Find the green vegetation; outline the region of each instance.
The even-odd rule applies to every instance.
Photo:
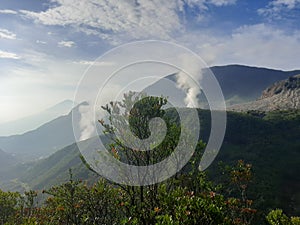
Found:
[[[37,224],[79,224],[152,224],[209,224],[244,225],[248,224],[293,225],[299,224],[300,217],[288,217],[280,210],[273,210],[266,216],[261,212],[253,207],[256,200],[248,199],[248,188],[251,184],[252,176],[252,167],[241,160],[233,167],[227,168],[226,173],[229,179],[228,190],[231,194],[224,194],[221,187],[208,180],[205,173],[192,170],[187,173],[181,173],[162,183],[156,185],[136,188],[132,187],[125,188],[101,179],[91,186],[85,182],[73,180],[70,170],[70,180],[62,185],[54,186],[42,193],[48,197],[42,204],[37,204],[37,192],[31,191],[27,192],[23,195],[15,192],[6,192],[0,191],[0,224],[22,224],[26,225]]]
[[[261,113],[252,111],[245,114],[237,113],[228,113],[228,127],[223,146],[214,164],[205,172],[199,172],[197,166],[205,145],[201,140],[193,156],[187,165],[179,172],[171,178],[161,183],[140,187],[115,184],[98,177],[92,176],[93,172],[88,170],[80,160],[78,150],[75,145],[67,147],[64,151],[60,151],[43,162],[39,162],[24,173],[23,181],[28,180],[34,184],[35,189],[46,187],[44,192],[29,191],[22,194],[15,192],[0,192],[0,224],[184,224],[285,224],[290,225],[299,224],[300,217],[294,217],[299,214],[299,187],[300,181],[298,177],[300,152],[299,126],[300,116],[299,111]],[[147,165],[157,162],[169,155],[177,145],[177,141],[180,130],[178,126],[178,116],[175,110],[162,110],[167,101],[163,98],[144,98],[146,102],[140,101],[130,111],[120,110],[127,107],[132,108],[132,101],[133,95],[128,94],[122,103],[112,103],[103,108],[110,114],[114,111],[124,112],[130,123],[133,132],[140,138],[145,138],[150,135],[148,126],[144,126],[152,117],[147,114],[163,117],[166,122],[168,130],[167,136],[161,144],[156,147],[155,153],[147,151],[134,151],[114,137],[115,128],[112,123],[99,122],[104,126],[106,135],[112,138],[111,142],[107,142],[112,151],[112,155],[122,161],[135,165]],[[200,138],[205,141],[209,135],[210,115],[208,111],[199,110],[202,132]],[[74,167],[69,175],[69,181],[65,181],[70,167]],[[61,184],[54,185],[54,181],[58,177]],[[80,182],[77,178],[85,178],[89,181]],[[26,175],[29,171],[33,172]]]
[[[249,191],[252,198],[258,199],[257,206],[259,209],[269,210],[273,208],[281,208],[290,215],[296,215],[300,214],[300,181],[298,173],[300,170],[300,140],[299,136],[300,132],[300,116],[299,111],[277,111],[267,113],[264,115],[251,112],[244,114],[233,113],[228,116],[228,122],[227,131],[222,149],[215,162],[210,169],[211,177],[218,177],[217,172],[218,162],[222,161],[232,166],[236,160],[241,159],[252,164],[254,176],[253,184]]]
[[[290,218],[285,215],[282,210],[278,209],[274,210],[272,210],[267,216],[266,218],[269,224],[272,225],[296,225],[300,224],[300,217],[290,217]]]

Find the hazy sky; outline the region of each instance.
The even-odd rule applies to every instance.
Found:
[[[0,123],[22,117],[41,110],[65,99],[73,99],[75,88],[81,76],[92,61],[111,48],[130,41],[152,39],[171,41],[192,49],[202,57],[208,65],[241,64],[273,68],[287,70],[300,69],[299,61],[300,43],[300,0],[253,0],[249,1],[243,0],[51,0],[47,1],[25,0],[13,0],[7,1],[1,0],[0,5],[0,64],[1,68],[0,77]]]

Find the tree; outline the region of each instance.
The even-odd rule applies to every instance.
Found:
[[[159,97],[140,95],[136,95],[138,94],[130,91],[127,95],[126,93],[122,102],[111,102],[102,108],[109,114],[109,123],[104,123],[103,119],[98,121],[104,126],[104,133],[109,135],[112,140],[110,146],[113,155],[122,161],[132,165],[143,166],[157,163],[169,155],[176,146],[176,136],[178,136],[180,129],[172,124],[170,120],[165,115],[165,111],[161,108],[167,104],[167,99],[163,97]],[[138,223],[143,224],[154,224],[154,216],[151,212],[157,204],[158,188],[158,184],[154,184],[152,185],[135,187],[135,186],[119,185],[128,199],[124,199],[128,204],[124,205],[126,216],[137,219]],[[152,150],[146,148],[147,146],[136,143],[133,141],[130,134],[128,134],[128,130],[124,130],[124,127],[127,127],[127,121],[128,121],[130,129],[134,136],[141,140],[148,138],[151,134],[149,126],[150,120],[157,117],[164,118],[166,125],[168,131],[165,138],[162,143]],[[123,140],[121,140],[116,135],[116,133],[120,135]],[[123,143],[125,139],[127,143]],[[128,142],[130,146],[128,148]]]
[[[55,186],[43,192],[50,195],[46,201],[46,205],[44,209],[49,215],[49,220],[55,224],[73,224],[77,225],[102,224],[120,224],[120,219],[119,215],[121,214],[117,205],[121,202],[118,196],[119,194],[118,190],[109,185],[107,182],[101,179],[92,186],[90,187],[80,181],[74,181],[70,172],[70,181],[60,186]]]
[[[10,220],[16,213],[18,209],[18,205],[20,196],[20,194],[16,192],[3,192],[0,188],[0,220],[1,224],[4,224]]]
[[[126,219],[122,220],[124,224],[154,224],[158,223],[177,224],[197,224],[199,220],[204,224],[210,224],[215,220],[224,221],[230,220],[225,218],[225,201],[223,196],[214,194],[216,190],[212,187],[212,184],[207,181],[203,172],[199,172],[198,167],[205,144],[200,141],[194,154],[188,164],[179,172],[175,176],[160,184],[154,184],[146,186],[135,186],[119,185],[123,193],[125,213]],[[189,128],[180,126],[178,115],[174,109],[163,110],[163,108],[167,103],[167,99],[163,97],[158,97],[142,95],[132,92],[125,94],[122,102],[111,102],[102,108],[109,114],[109,123],[105,123],[104,120],[98,120],[104,128],[104,133],[113,139],[110,145],[113,155],[120,160],[130,164],[141,166],[153,164],[162,160],[174,151],[178,143],[179,137],[183,129]],[[131,144],[132,147],[128,147],[121,138],[131,143],[132,139],[123,128],[127,126],[126,121],[129,123],[131,132],[137,137],[142,140],[147,138],[151,135],[150,120],[158,117],[162,118],[165,121],[167,132],[162,142],[151,151],[145,151],[144,146]],[[189,145],[189,140],[185,140],[184,144]],[[160,126],[157,130],[163,129]],[[116,134],[119,134],[120,140]]]

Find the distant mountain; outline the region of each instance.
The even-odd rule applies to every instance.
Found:
[[[72,112],[69,112],[69,114],[59,117],[41,126],[34,130],[25,133],[20,135],[14,135],[6,137],[0,137],[0,147],[4,149],[9,153],[14,154],[26,160],[33,160],[42,157],[48,156],[58,150],[66,146],[75,142],[73,131],[72,122]],[[78,111],[78,106],[73,109],[74,111],[80,115]]]
[[[290,71],[285,71],[263,68],[252,67],[239,65],[228,65],[226,66],[215,66],[210,68],[210,70],[204,69],[202,71],[202,81],[205,81],[206,77],[211,75],[210,71],[213,72],[222,90],[226,103],[227,107],[237,104],[249,102],[253,101],[260,97],[264,89],[276,82],[297,74],[300,74],[300,70]],[[177,96],[173,101],[176,105],[178,99],[183,99],[186,97],[186,93],[179,88],[175,87],[172,82],[176,82],[177,78],[176,79],[177,73],[164,77],[167,79],[161,79],[144,89],[144,92],[150,95]],[[197,96],[200,103],[200,108],[208,109],[208,104],[204,93],[203,92]]]
[[[6,137],[0,137],[0,147],[6,151],[7,153],[14,154],[24,162],[32,161],[38,159],[47,157],[57,151],[67,146],[76,142],[74,134],[73,129],[80,130],[79,128],[82,114],[82,107],[88,107],[88,102],[83,102],[74,107],[67,115],[61,116],[41,126],[34,130],[25,133],[20,135],[14,135]],[[78,122],[73,123],[73,119]]]
[[[269,86],[276,82],[287,78],[294,75],[300,74],[300,70],[290,71],[284,71],[264,68],[260,68],[240,65],[229,65],[225,66],[216,66],[209,68],[213,73],[218,81],[223,93],[227,106],[248,102],[255,100],[260,97],[264,89]],[[171,95],[174,89],[170,83],[165,80],[167,79],[161,79],[155,83],[145,89],[146,92],[158,94],[170,93]],[[201,103],[205,103],[200,107],[207,108],[207,104],[206,101],[205,96],[202,92],[198,97]],[[172,74],[166,77],[166,78],[176,83],[176,74]],[[184,99],[186,93],[178,91],[179,89],[175,92],[180,98]],[[203,79],[204,81],[206,76],[211,76],[207,69],[203,69]]]
[[[284,80],[276,82],[264,90],[261,97],[255,101],[243,104],[237,105],[232,106],[229,110],[238,111],[247,111],[251,110],[262,111],[287,110],[293,110],[300,109],[300,75],[296,75]]]
[[[211,67],[211,71],[213,72],[221,87],[226,101],[227,101],[227,105],[231,105],[255,100],[260,97],[263,91],[269,86],[278,81],[283,80],[295,75],[300,74],[300,70],[289,71],[285,71],[270,69],[253,67],[238,65],[230,65],[226,66],[219,66]]]
[[[71,110],[73,105],[73,101],[69,100],[65,100],[65,101],[59,103],[39,113],[23,118],[17,120],[4,123],[0,124],[0,136],[8,136],[13,135],[22,134],[35,129],[44,124],[58,117],[68,114]]]

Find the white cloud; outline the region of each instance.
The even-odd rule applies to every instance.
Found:
[[[58,6],[51,8],[44,12],[20,11],[28,17],[47,25],[69,25],[83,28],[92,32],[96,29],[98,34],[110,32],[121,34],[125,32],[134,38],[143,38],[160,34],[160,36],[165,38],[168,37],[173,30],[180,27],[179,18],[176,11],[178,5],[177,1],[141,0],[138,4],[133,1],[122,1],[114,0],[110,1],[90,0],[55,0]]]
[[[47,44],[47,42],[39,40],[36,40],[36,43],[39,44],[43,44],[43,45]]]
[[[16,39],[16,34],[13,33],[5,29],[0,29],[0,39],[9,39],[13,40]]]
[[[200,9],[205,10],[207,9],[207,5],[211,4],[217,6],[224,6],[231,5],[235,4],[237,0],[184,0],[186,1],[181,0],[182,4],[186,4],[190,7],[198,7]],[[183,10],[182,8],[181,10]]]
[[[57,44],[61,47],[66,47],[70,48],[74,46],[75,46],[75,42],[71,41],[61,41]]]
[[[94,60],[96,61],[81,60],[79,61],[75,61],[72,63],[78,64],[90,66],[111,66],[115,64],[114,62],[103,62],[99,61],[101,62]]]
[[[269,16],[267,17],[281,18],[280,13],[284,12],[282,11],[287,11],[295,9],[295,8],[300,6],[300,0],[274,0],[270,2],[269,2],[267,6],[264,8],[259,9],[258,12],[260,15]]]
[[[292,69],[299,69],[300,65],[299,63],[300,41],[300,31],[296,31],[287,33],[283,30],[264,24],[255,24],[257,25],[243,26],[233,31],[233,33],[229,36],[222,36],[211,38],[210,34],[206,36],[197,33],[185,38],[192,40],[193,45],[193,49],[197,50],[200,56],[211,65],[238,64],[252,65],[264,67],[283,69],[289,70]]]
[[[72,64],[66,60],[54,58],[49,55],[30,50],[28,51],[24,51],[21,56],[19,56],[0,51],[0,62],[2,57],[5,58],[13,56],[15,58],[19,58],[22,60],[22,64],[17,63],[9,68],[3,69],[0,79],[0,105],[1,109],[0,116],[0,123],[6,121],[18,119],[28,115],[33,114],[59,102],[66,99],[73,99],[76,86],[82,75],[86,69],[86,66],[78,64]],[[31,65],[29,67],[25,65]]]
[[[210,0],[210,4],[211,3],[217,6],[223,6],[235,4],[237,0]]]
[[[269,4],[275,7],[280,7],[284,6],[288,8],[288,9],[292,9],[297,5],[295,4],[300,3],[300,1],[298,0],[275,0],[273,1]]]
[[[172,40],[174,33],[184,33],[184,6],[196,7],[201,10],[205,10],[209,4],[220,6],[234,4],[237,0],[176,0],[172,1],[152,0],[141,0],[137,1],[133,0],[122,1],[116,0],[105,1],[97,0],[53,0],[54,6],[42,12],[36,12],[24,10],[19,11],[26,17],[46,25],[52,25],[71,26],[90,35],[98,35],[103,39],[107,40],[114,44],[118,44],[120,40],[131,39],[159,38]]]
[[[20,55],[19,57],[17,54],[5,51],[0,50],[0,58],[13,59],[20,59]]]
[[[0,14],[17,14],[18,12],[13,10],[5,9],[4,10],[0,10]]]

